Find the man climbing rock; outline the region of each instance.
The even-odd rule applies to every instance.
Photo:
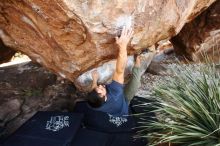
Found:
[[[129,103],[134,96],[140,84],[141,75],[142,75],[151,61],[153,57],[154,53],[147,53],[147,55],[144,55],[142,59],[141,60],[141,56],[137,56],[135,64],[132,71],[132,75],[130,80],[124,87],[124,73],[127,62],[127,46],[133,34],[133,29],[124,27],[123,29],[120,37],[116,37],[116,42],[118,46],[119,50],[119,54],[118,55],[116,64],[116,68],[113,75],[113,79],[111,83],[106,85],[97,85],[97,83],[99,76],[96,70],[92,74],[93,79],[92,90],[89,94],[88,97],[88,102],[90,106],[94,109],[98,111],[100,111],[116,116],[128,115],[129,110],[128,108]]]

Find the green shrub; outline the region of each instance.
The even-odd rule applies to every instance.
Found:
[[[147,137],[150,141],[150,145],[156,145],[160,143],[164,143],[168,142],[175,143],[182,146],[220,146],[220,77],[218,72],[213,65],[202,65],[197,72],[194,68],[181,70],[181,68],[174,70],[175,75],[164,81],[159,85],[154,88],[154,95],[157,100],[157,104],[153,104],[154,108],[158,109],[154,111],[158,114],[159,119],[160,120],[148,123],[144,123],[141,131],[139,131],[138,136],[143,137]],[[146,131],[155,131],[148,133]]]

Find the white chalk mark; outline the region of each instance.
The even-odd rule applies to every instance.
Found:
[[[124,26],[128,27],[126,28],[133,27],[133,20],[132,16],[128,15],[121,15],[121,16],[117,18],[116,23],[116,28],[120,29],[124,28],[122,27]]]

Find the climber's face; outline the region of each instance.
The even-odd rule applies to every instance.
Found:
[[[95,89],[99,96],[104,99],[107,98],[107,93],[105,85],[98,85]]]

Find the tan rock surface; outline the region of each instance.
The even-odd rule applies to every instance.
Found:
[[[210,59],[219,62],[220,46],[220,1],[218,0],[210,7],[204,12],[200,15],[194,20],[188,24],[184,26],[180,33],[175,37],[171,40],[173,45],[175,49],[178,53],[186,56],[190,59],[194,60],[195,61],[200,61],[204,60],[204,53],[209,56]]]
[[[30,58],[63,77],[73,81],[82,73],[116,57],[117,51],[114,38],[120,31],[123,25],[134,27],[135,33],[128,48],[131,55],[135,51],[151,46],[160,40],[169,38],[175,35],[181,30],[185,23],[193,19],[198,14],[212,4],[215,0],[145,0],[0,0],[0,36],[4,43],[14,49],[27,54]]]

